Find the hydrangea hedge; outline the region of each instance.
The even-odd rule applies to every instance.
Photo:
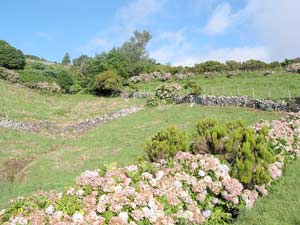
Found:
[[[252,128],[258,132],[265,127],[269,128],[265,138],[267,139],[269,144],[267,149],[272,153],[275,160],[268,164],[267,170],[270,178],[267,183],[251,186],[242,184],[243,182],[231,176],[232,167],[226,161],[220,160],[215,156],[207,153],[197,154],[189,152],[178,152],[173,158],[163,159],[153,163],[145,161],[137,165],[132,165],[121,168],[117,167],[85,172],[77,178],[75,187],[68,188],[62,193],[52,192],[42,193],[26,198],[19,198],[10,202],[7,208],[0,212],[0,221],[5,224],[92,224],[96,225],[100,224],[119,225],[128,224],[132,225],[153,224],[227,224],[236,216],[241,207],[251,207],[259,196],[268,195],[268,189],[272,182],[283,174],[284,164],[294,159],[299,153],[299,144],[300,114],[292,114],[278,121],[256,123]]]

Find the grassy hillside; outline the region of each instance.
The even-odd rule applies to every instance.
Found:
[[[142,103],[142,100],[115,98],[106,98],[80,94],[74,95],[56,95],[52,96],[46,95],[41,95],[38,91],[27,88],[17,87],[14,85],[0,80],[0,117],[7,117],[11,119],[24,120],[38,120],[61,121],[77,121],[83,119],[91,118],[96,116],[114,112],[132,105],[138,105]]]
[[[4,205],[9,198],[28,194],[39,190],[60,189],[71,183],[83,170],[98,168],[105,164],[115,163],[119,164],[128,164],[133,162],[144,155],[143,146],[148,138],[162,128],[173,125],[192,130],[198,120],[209,117],[215,117],[223,121],[228,121],[240,118],[250,124],[261,119],[271,120],[279,117],[279,113],[258,111],[242,108],[229,108],[207,107],[184,105],[168,105],[160,108],[147,108],[135,114],[105,123],[101,126],[75,138],[43,135],[39,134],[30,134],[19,131],[4,129],[0,129],[0,171],[1,175],[0,186],[0,204]],[[132,100],[109,98],[96,98],[89,96],[44,96],[27,89],[15,89],[5,83],[1,83],[0,87],[8,93],[5,98],[1,97],[5,101],[8,114],[11,118],[16,118],[24,120],[31,119],[72,120],[94,115],[95,111],[101,113],[111,110],[112,103],[118,101],[115,105],[117,109],[138,103]],[[57,105],[62,109],[66,109],[66,105],[75,107],[81,104],[83,105],[83,114],[78,113],[78,108],[68,114],[55,114]],[[41,103],[37,108],[30,107],[31,103],[30,99],[34,102]],[[27,96],[22,102],[22,96]],[[100,107],[102,105],[108,107]]]
[[[226,75],[222,74],[216,75],[211,78],[205,78],[204,75],[199,75],[191,79],[191,81],[194,81],[202,87],[204,93],[208,94],[219,95],[245,95],[253,98],[253,87],[254,89],[254,97],[260,99],[266,98],[270,98],[276,100],[281,100],[289,98],[289,91],[292,97],[300,96],[300,75],[282,72],[277,72],[273,74],[266,77],[260,72],[252,72],[250,73],[242,73],[241,75],[237,75],[231,78],[227,78]],[[154,91],[156,87],[157,87],[163,83],[159,81],[152,81],[150,82],[138,84],[139,90],[142,91]],[[184,81],[179,81],[179,83],[183,85],[187,82]]]

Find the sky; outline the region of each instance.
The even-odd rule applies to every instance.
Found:
[[[90,0],[1,0],[0,29],[0,39],[5,40],[25,53],[35,55],[53,61],[60,62],[67,51],[73,59],[83,54],[91,56],[121,45],[129,38],[134,30],[148,30],[152,35],[152,39],[147,47],[149,55],[161,63],[169,63],[173,65],[191,65],[208,60],[215,60],[222,61],[231,60],[244,61],[248,59],[257,59],[267,61],[281,60],[300,56],[300,0],[162,0],[112,0],[108,1]]]

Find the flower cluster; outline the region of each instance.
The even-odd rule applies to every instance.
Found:
[[[178,152],[174,158],[153,163],[146,162],[121,168],[116,167],[92,171],[86,171],[76,179],[76,186],[67,189],[62,193],[50,192],[41,194],[35,197],[27,198],[19,198],[11,202],[7,209],[0,211],[0,221],[5,224],[48,224],[52,225],[57,224],[62,225],[66,224],[121,225],[154,224],[158,225],[185,224],[204,224],[209,221],[212,225],[217,216],[223,219],[241,206],[251,207],[259,196],[268,194],[268,188],[270,184],[256,185],[250,189],[245,189],[240,181],[230,176],[230,166],[223,163],[213,155],[203,154],[193,154],[186,152]],[[272,179],[276,179],[282,175],[286,155],[297,155],[299,150],[299,142],[297,138],[300,126],[300,118],[298,114],[292,114],[287,117],[278,121],[261,122],[253,126],[257,130],[267,125],[269,127],[268,136],[273,145],[277,161],[269,165],[268,171]]]

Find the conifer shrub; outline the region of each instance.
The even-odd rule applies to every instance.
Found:
[[[193,145],[193,151],[196,153],[210,153],[219,156],[222,160],[226,160],[231,167],[231,175],[239,180],[247,187],[251,187],[257,184],[258,185],[266,183],[270,180],[270,176],[268,172],[268,164],[275,162],[275,158],[269,148],[268,140],[266,138],[268,130],[264,128],[258,131],[251,128],[247,127],[243,121],[239,121],[228,123],[224,125],[215,120],[208,119],[199,122],[197,125],[197,139]]]
[[[182,151],[188,151],[189,149],[189,137],[187,133],[187,132],[179,130],[178,128],[174,127],[169,127],[169,128],[161,130],[156,134],[146,143],[145,150],[150,161],[158,161],[162,159],[167,159],[175,156],[177,152]]]

